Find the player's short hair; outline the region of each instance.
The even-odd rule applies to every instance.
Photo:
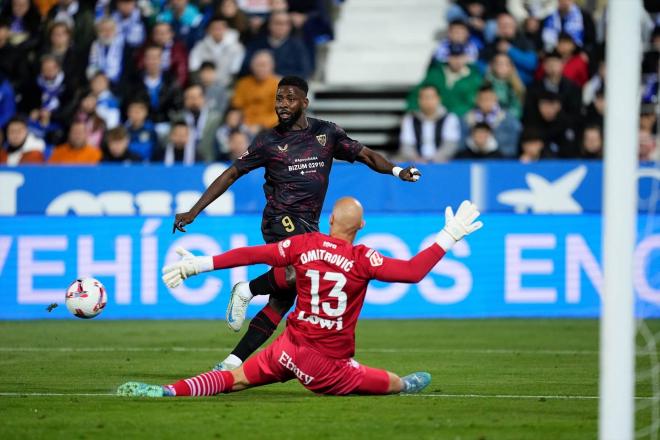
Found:
[[[296,76],[285,76],[280,80],[278,84],[278,88],[285,86],[292,86],[297,88],[304,92],[304,94],[306,97],[309,89],[308,83],[303,78]]]
[[[128,139],[128,133],[125,127],[121,126],[118,126],[114,128],[107,131],[106,136],[106,141],[109,142],[117,141],[125,139]]]

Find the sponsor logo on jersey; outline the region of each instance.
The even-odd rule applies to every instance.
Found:
[[[287,256],[285,255],[285,251],[284,249],[288,248],[290,246],[291,242],[289,239],[285,239],[287,240],[281,241],[278,244],[278,250],[281,256],[283,257]]]
[[[296,318],[301,321],[306,322],[319,327],[322,329],[335,330],[339,331],[343,329],[343,318],[341,317],[335,320],[332,319],[322,318],[316,315],[312,314],[307,315],[304,311],[301,310]]]
[[[286,145],[283,147],[279,145],[277,146],[278,150],[284,152],[288,150],[288,144],[284,144]]]
[[[383,259],[381,255],[376,251],[374,249],[370,249],[365,256],[369,259],[371,266],[376,267],[381,266],[383,263]]]
[[[309,385],[314,379],[314,377],[302,371],[292,360],[290,355],[283,350],[278,360],[280,364],[290,371],[294,373],[297,378],[306,385]]]
[[[337,245],[333,243],[327,241],[323,241],[322,246],[324,247],[328,247],[334,249],[338,248],[337,247]]]
[[[316,135],[317,140],[321,146],[325,146],[327,141],[327,137],[326,134]]]

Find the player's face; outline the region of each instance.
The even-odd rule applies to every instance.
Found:
[[[296,87],[290,86],[284,86],[277,89],[275,109],[280,124],[291,127],[302,115],[308,104],[308,100],[302,91]]]

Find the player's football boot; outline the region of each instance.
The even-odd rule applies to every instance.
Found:
[[[213,369],[215,371],[230,371],[236,369],[242,365],[242,361],[237,357],[233,355],[229,355],[226,359],[219,363],[214,366]]]
[[[152,385],[144,383],[136,382],[127,382],[118,387],[117,391],[117,395],[121,396],[134,397],[164,397],[165,393],[163,387],[159,385]]]
[[[235,332],[240,331],[244,321],[249,303],[252,297],[247,282],[239,282],[233,286],[226,313],[226,321],[229,328]]]
[[[401,393],[410,394],[418,393],[425,389],[429,385],[431,381],[431,375],[426,372],[416,372],[401,378],[403,382],[404,386]]]

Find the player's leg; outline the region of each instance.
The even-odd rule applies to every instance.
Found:
[[[373,395],[395,394],[402,393],[410,394],[420,392],[430,384],[431,378],[431,374],[424,372],[418,372],[402,377],[400,377],[394,373],[382,369],[378,369],[366,366],[361,366],[364,370],[364,375],[362,380],[352,394]]]

